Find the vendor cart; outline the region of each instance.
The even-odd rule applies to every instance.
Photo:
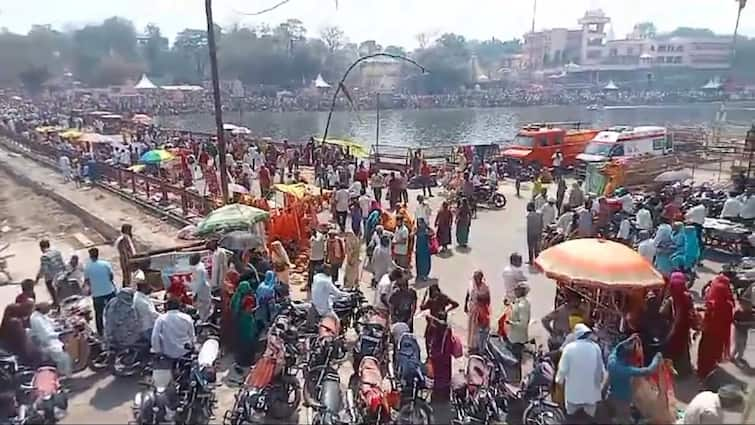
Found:
[[[635,251],[625,245],[608,240],[587,238],[571,240],[555,245],[545,250],[536,258],[535,263],[546,275],[556,281],[558,288],[555,302],[556,307],[564,303],[568,292],[576,293],[588,304],[587,317],[582,318],[591,323],[605,354],[609,353],[625,327],[624,319],[627,313],[632,309],[631,300],[633,296],[642,300],[647,291],[660,288],[664,285],[664,278],[651,264]]]
[[[703,227],[704,231],[703,235],[705,246],[711,248],[727,252],[738,256],[742,255],[744,256],[748,255],[751,246],[748,238],[752,233],[752,229],[742,224],[723,219],[711,218],[706,218]]]

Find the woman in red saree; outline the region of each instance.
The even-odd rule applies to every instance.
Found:
[[[432,395],[432,402],[447,402],[450,396],[450,392],[452,371],[452,356],[461,354],[460,352],[454,353],[455,349],[460,351],[460,347],[454,347],[460,344],[459,340],[454,337],[452,330],[448,327],[447,320],[447,313],[444,311],[440,311],[436,315],[428,319],[433,321],[433,330],[428,342],[428,346],[429,360],[434,379]]]
[[[669,314],[671,318],[672,325],[671,330],[668,335],[664,349],[664,356],[672,360],[675,368],[681,376],[689,373],[691,369],[689,350],[690,342],[690,331],[693,326],[692,318],[694,313],[692,300],[686,286],[686,278],[682,272],[675,272],[671,274],[669,286],[670,298],[669,302],[664,306],[664,313]]]
[[[723,275],[719,275],[713,281],[709,291],[705,298],[705,313],[702,325],[702,334],[698,350],[697,374],[700,379],[705,379],[716,367],[718,363],[726,359],[729,353],[731,337],[731,329],[733,322],[734,300],[729,279]]]

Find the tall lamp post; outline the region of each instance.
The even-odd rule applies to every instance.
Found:
[[[381,52],[367,55],[360,57],[351,64],[346,70],[338,84],[332,98],[331,104],[325,127],[323,136],[321,140],[323,144],[327,139],[329,128],[334,110],[336,105],[338,95],[342,89],[349,74],[358,64],[366,60],[378,57],[385,57],[394,59],[404,61],[413,65],[420,69],[423,73],[427,73],[426,69],[421,65],[415,61],[409,58],[404,56],[386,53]]]
[[[220,94],[218,67],[214,23],[212,13],[212,0],[205,0],[205,9],[207,25],[207,36],[211,70],[214,106],[214,112],[218,145],[218,154],[222,200],[224,205],[228,203],[229,197],[228,189],[229,182],[226,161],[226,148],[223,125],[222,112],[222,106]]]

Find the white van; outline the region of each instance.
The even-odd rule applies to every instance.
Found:
[[[615,126],[599,133],[587,144],[583,152],[577,156],[578,160],[586,162],[601,162],[620,157],[633,157],[643,155],[661,156],[673,152],[673,144],[671,135],[665,127],[653,126],[630,127],[624,126]]]

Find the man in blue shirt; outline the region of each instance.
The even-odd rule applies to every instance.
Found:
[[[639,336],[635,334],[621,342],[615,347],[609,356],[607,366],[609,377],[609,397],[615,409],[615,423],[620,424],[624,424],[633,423],[630,409],[632,402],[632,378],[648,376],[655,372],[661,364],[663,360],[661,353],[657,353],[648,367],[636,367],[630,364],[634,343],[640,343]]]
[[[103,335],[103,311],[108,301],[116,295],[116,287],[113,281],[113,272],[111,264],[104,260],[99,260],[99,252],[97,248],[91,248],[88,250],[90,261],[86,267],[84,272],[85,280],[85,285],[89,290],[90,295],[92,296],[95,315],[95,321],[98,334]]]

